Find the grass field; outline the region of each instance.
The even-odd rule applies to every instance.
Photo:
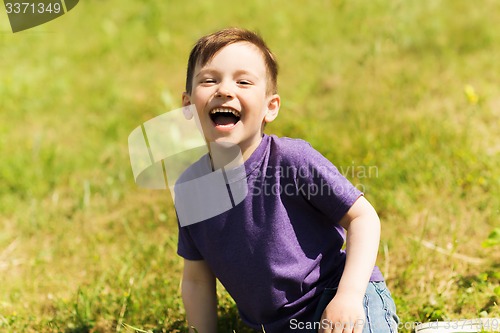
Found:
[[[179,289],[181,262],[176,253],[176,220],[168,192],[137,189],[130,169],[127,135],[142,122],[179,106],[188,54],[197,37],[225,26],[240,26],[260,31],[278,57],[281,68],[279,88],[283,104],[279,118],[266,129],[268,133],[305,139],[337,165],[355,185],[361,186],[381,217],[383,230],[378,262],[397,303],[403,332],[410,332],[412,322],[500,316],[500,78],[500,29],[500,2],[495,0],[349,1],[340,0],[322,1],[257,0],[239,3],[229,1],[83,0],[70,13],[36,28],[12,35],[4,9],[0,13],[0,332],[132,332],[136,329],[157,332],[187,332]],[[220,332],[249,332],[239,320],[233,302],[220,287]]]

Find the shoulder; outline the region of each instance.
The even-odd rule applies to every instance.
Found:
[[[271,152],[271,156],[278,157],[281,161],[285,161],[295,163],[300,163],[306,161],[310,156],[316,152],[312,146],[306,141],[301,139],[285,137],[278,137],[274,135],[270,136],[271,143],[270,148]]]
[[[308,142],[301,139],[296,139],[284,137],[280,138],[271,135],[270,160],[274,160],[274,163],[284,166],[292,166],[298,169],[305,170],[315,170],[317,169],[335,171],[336,167],[331,161],[318,151]]]

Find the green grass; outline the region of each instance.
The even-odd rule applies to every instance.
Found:
[[[142,122],[179,106],[188,54],[197,37],[222,27],[241,26],[260,31],[276,54],[281,66],[279,86],[283,104],[279,118],[267,128],[267,132],[305,139],[340,167],[376,167],[377,173],[347,175],[354,183],[362,186],[382,218],[383,231],[378,261],[398,306],[398,314],[403,322],[500,316],[500,291],[498,229],[500,217],[500,94],[498,86],[500,43],[500,3],[490,0],[479,3],[468,1],[325,1],[301,2],[256,0],[235,6],[234,2],[188,1],[86,1],[64,16],[43,26],[17,34],[10,33],[6,13],[0,9],[0,280],[0,331],[14,332],[131,332],[135,329],[157,332],[187,332],[179,287],[182,264],[176,253],[176,222],[169,193],[142,190],[135,187],[128,158],[127,135]],[[239,320],[231,298],[219,287],[220,332],[250,332]]]

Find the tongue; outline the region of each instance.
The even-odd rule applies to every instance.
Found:
[[[224,126],[229,125],[233,125],[237,123],[238,119],[234,115],[230,114],[216,114],[213,118],[213,120],[216,125],[220,125]]]

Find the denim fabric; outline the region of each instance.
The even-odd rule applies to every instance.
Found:
[[[363,329],[363,333],[396,333],[398,327],[399,319],[396,314],[396,308],[394,302],[385,282],[369,282],[363,301],[366,315],[366,321]],[[323,292],[314,316],[314,321],[318,323],[320,322],[323,311],[336,294],[336,288],[327,288]],[[317,330],[313,330],[309,333],[317,333]]]

